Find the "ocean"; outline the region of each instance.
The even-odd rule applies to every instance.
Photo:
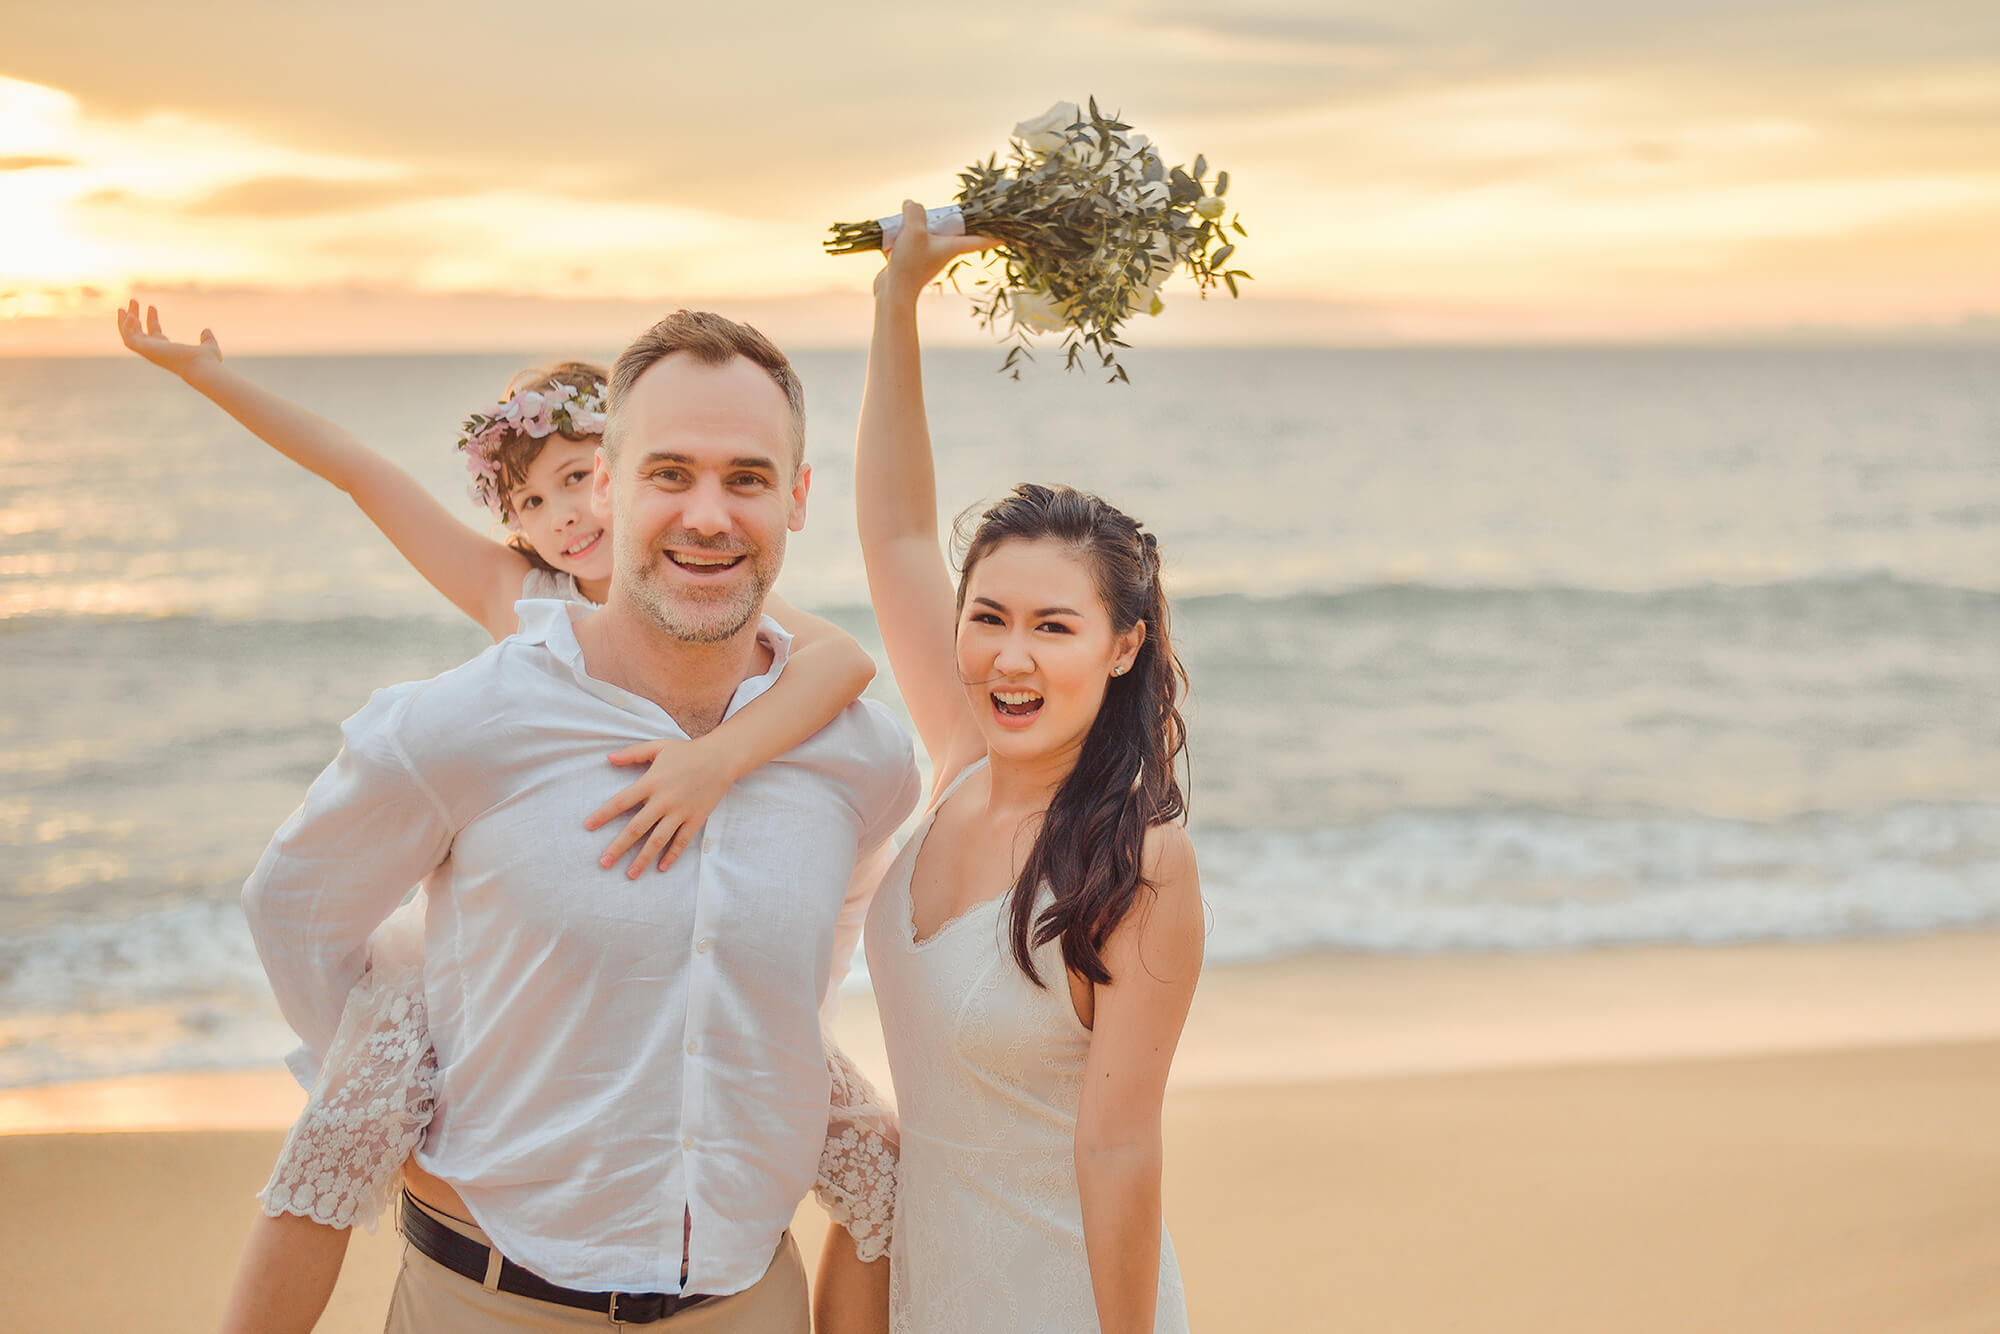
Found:
[[[1192,676],[1191,813],[1217,964],[1308,950],[1506,951],[1881,935],[2000,923],[2000,353],[1990,348],[1133,351],[1131,388],[1063,374],[1048,355],[1017,384],[988,351],[933,351],[927,369],[942,502],[956,512],[1028,479],[1065,481],[1104,493],[1160,534],[1174,603],[1172,634]],[[485,637],[415,576],[344,498],[267,449],[169,375],[127,358],[0,363],[0,1085],[269,1061],[291,1046],[244,931],[236,894],[263,845],[337,747],[337,726],[377,685],[439,673],[481,650]],[[460,417],[494,397],[523,358],[397,357],[244,359],[247,374],[348,424],[474,522],[452,444]],[[803,352],[814,485],[781,589],[878,649],[852,523],[851,446],[863,368],[859,351]]]

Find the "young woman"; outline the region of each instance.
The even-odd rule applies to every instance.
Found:
[[[1175,765],[1185,739],[1177,702],[1185,679],[1170,646],[1157,543],[1136,522],[1090,494],[1025,484],[978,518],[955,591],[941,552],[915,317],[916,297],[950,259],[986,242],[928,235],[921,206],[905,203],[903,231],[880,278],[856,458],[857,517],[872,597],[894,674],[937,773],[931,808],[875,895],[864,937],[902,1119],[898,1206],[891,1250],[891,1328],[898,1331],[1185,1331],[1185,1300],[1160,1209],[1162,1099],[1169,1067],[1193,994],[1203,954],[1204,913]]]
[[[456,520],[411,477],[340,427],[252,383],[225,364],[212,332],[187,345],[166,338],[155,310],[132,303],[118,313],[119,335],[131,350],[182,378],[269,445],[347,493],[429,582],[498,640],[514,632],[514,603],[523,596],[601,603],[612,573],[610,532],[589,510],[590,480],[603,426],[604,369],[578,362],[516,377],[503,404],[470,418],[462,441],[473,494],[512,534],[505,544],[481,537]],[[224,1331],[310,1331],[331,1295],[353,1222],[371,1222],[400,1173],[422,1176],[409,1158],[433,1109],[435,1065],[423,1019],[421,894],[375,933],[368,973],[350,996],[340,1030],[274,1171],[233,1288]],[[636,808],[601,856],[607,868],[635,849],[627,875],[673,864],[734,780],[805,740],[859,696],[874,674],[873,661],[849,636],[773,597],[768,608],[796,636],[790,660],[777,685],[701,739],[656,741],[612,753],[611,764],[650,766],[645,774],[585,820],[595,829]],[[818,1193],[842,1229],[831,1229],[814,1289],[822,1330],[877,1331],[886,1326],[888,1231],[893,1195],[894,1126],[878,1095],[838,1052],[829,1047],[835,1092]]]

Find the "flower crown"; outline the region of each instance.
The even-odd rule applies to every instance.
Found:
[[[522,434],[538,440],[559,432],[570,438],[603,434],[606,421],[606,384],[595,380],[583,390],[559,381],[544,389],[516,392],[490,414],[474,413],[466,419],[457,448],[464,451],[471,480],[467,493],[475,502],[483,505],[510,528],[518,528],[518,519],[507,512],[498,457],[500,445],[511,435]]]

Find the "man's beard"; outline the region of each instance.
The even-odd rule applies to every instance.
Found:
[[[783,555],[782,536],[777,551],[738,546],[682,532],[648,543],[627,545],[621,537],[617,554],[622,582],[630,589],[634,602],[666,635],[686,643],[718,643],[733,637],[758,616]],[[728,590],[717,590],[714,596],[689,595],[668,590],[657,576],[671,562],[661,546],[742,556],[747,577]]]

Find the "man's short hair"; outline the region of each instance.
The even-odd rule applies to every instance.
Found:
[[[604,445],[614,459],[623,430],[623,405],[634,384],[651,367],[671,354],[687,354],[708,365],[721,366],[740,356],[762,367],[785,395],[790,410],[794,468],[802,461],[805,438],[805,408],[802,382],[784,354],[759,330],[714,313],[682,309],[656,323],[631,343],[617,359],[610,378]]]

